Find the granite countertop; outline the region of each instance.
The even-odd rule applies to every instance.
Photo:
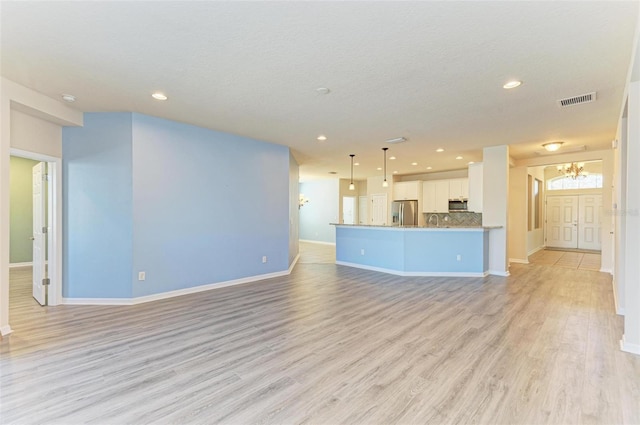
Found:
[[[329,223],[330,225],[350,227],[377,228],[394,229],[398,229],[429,230],[471,230],[473,229],[484,230],[501,228],[504,226],[419,226],[415,225],[409,226],[400,226],[378,225],[347,224],[339,223]]]

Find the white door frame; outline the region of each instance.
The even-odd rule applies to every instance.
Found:
[[[48,192],[49,200],[47,209],[49,232],[47,244],[48,254],[48,275],[50,279],[49,292],[49,305],[54,306],[62,303],[62,262],[63,258],[62,241],[62,159],[55,157],[23,150],[12,148],[10,150],[10,156],[20,157],[48,163],[48,173],[49,177],[48,186]],[[9,289],[8,284],[2,286],[0,296],[9,298]]]

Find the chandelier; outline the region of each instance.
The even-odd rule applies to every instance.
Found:
[[[576,179],[579,178],[584,178],[588,173],[584,171],[584,163],[580,162],[581,163],[573,163],[573,162],[569,164],[559,165],[557,167],[558,172],[568,178]]]

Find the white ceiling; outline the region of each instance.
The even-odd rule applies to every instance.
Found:
[[[65,92],[78,97],[73,106],[83,111],[135,111],[290,146],[300,165],[301,179],[328,177],[331,170],[348,179],[350,153],[356,154],[356,179],[380,174],[385,139],[403,136],[410,140],[401,145],[390,145],[388,173],[424,173],[429,165],[436,171],[464,168],[469,160],[481,161],[483,146],[510,144],[513,158],[533,157],[544,142],[561,139],[567,147],[585,144],[590,151],[608,148],[615,133],[632,55],[635,27],[638,22],[638,2],[452,2],[0,2],[2,76],[57,99]],[[597,91],[597,102],[560,109],[556,100]],[[511,78],[524,81],[520,88],[505,91],[501,86]],[[154,101],[149,94],[159,90],[170,96],[167,102]],[[318,86],[332,89],[328,96],[315,93]],[[328,141],[317,142],[318,134],[327,134]]]

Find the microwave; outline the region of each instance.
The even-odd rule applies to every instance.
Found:
[[[467,200],[449,200],[449,211],[467,211],[468,209]]]

